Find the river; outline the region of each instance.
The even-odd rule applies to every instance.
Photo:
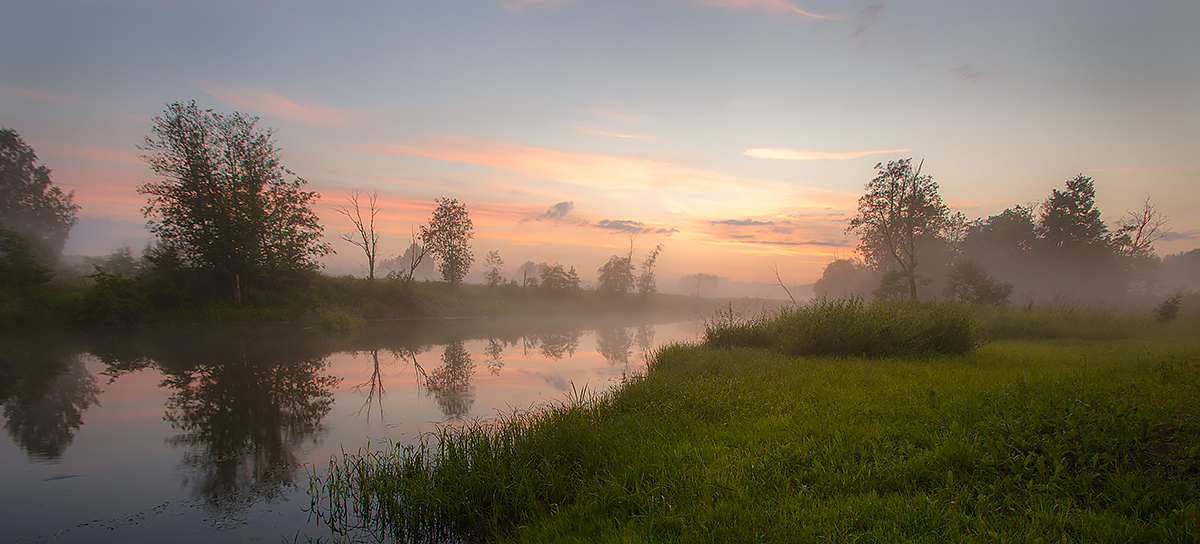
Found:
[[[309,472],[323,470],[332,455],[390,443],[407,444],[440,425],[455,425],[538,404],[565,400],[572,389],[605,390],[642,371],[654,348],[668,342],[697,340],[702,326],[693,316],[671,316],[531,319],[519,318],[368,323],[364,329],[341,335],[284,327],[264,327],[253,331],[153,329],[10,334],[0,337],[0,390],[7,440],[0,440],[0,526],[12,542],[276,542],[325,538],[331,534],[309,511]]]

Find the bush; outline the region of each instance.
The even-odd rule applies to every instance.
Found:
[[[1183,297],[1183,293],[1177,293],[1156,306],[1152,313],[1158,322],[1163,323],[1171,321],[1175,319],[1179,316],[1182,305]]]
[[[705,344],[714,347],[772,347],[793,356],[890,356],[967,353],[977,345],[977,330],[963,306],[949,303],[876,302],[867,304],[858,296],[834,300],[820,299],[807,305],[786,309],[772,319],[761,316],[752,320],[739,319],[730,312],[706,323]]]

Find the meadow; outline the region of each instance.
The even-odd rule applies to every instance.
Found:
[[[310,468],[314,509],[348,540],[381,537],[402,541],[485,540],[517,542],[1196,542],[1200,533],[1200,316],[1190,315],[1162,323],[1147,315],[1069,308],[978,308],[869,304],[853,301],[824,301],[776,314],[738,317],[732,310],[709,321],[704,342],[660,347],[643,375],[610,392],[580,389],[563,402],[464,426],[446,427],[410,446],[381,445],[336,457],[326,472]],[[847,323],[872,323],[845,333]]]

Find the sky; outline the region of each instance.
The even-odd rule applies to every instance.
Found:
[[[16,130],[82,208],[65,253],[103,256],[128,243],[137,251],[148,239],[138,186],[157,180],[137,149],[168,103],[193,100],[202,108],[251,114],[272,130],[284,163],[322,196],[316,210],[337,253],[323,260],[326,272],[364,274],[362,252],[338,238],[352,228],[335,210],[353,190],[378,191],[381,258],[401,253],[442,196],[465,202],[474,225],[477,271],[487,251],[498,250],[511,277],[526,260],[574,265],[587,283],[610,256],[636,248],[635,259],[663,243],[657,270],[661,279],[702,272],[746,282],[795,283],[814,282],[832,259],[855,256],[856,239],[844,230],[877,163],[913,157],[936,182],[947,205],[973,219],[1039,201],[1080,173],[1094,178],[1099,209],[1110,226],[1147,198],[1170,218],[1170,233],[1157,246],[1161,255],[1200,247],[1200,2],[1185,0],[890,1],[802,0],[435,0],[344,1],[7,0],[0,8],[0,126]]]

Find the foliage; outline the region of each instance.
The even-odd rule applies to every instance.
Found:
[[[0,289],[10,289],[21,290],[45,284],[53,278],[53,272],[46,266],[39,261],[31,244],[25,236],[15,230],[0,227]]]
[[[1013,283],[999,282],[980,265],[978,261],[970,258],[963,258],[950,264],[947,270],[947,283],[944,293],[948,299],[975,305],[1007,305],[1014,288]]]
[[[51,182],[50,169],[43,165],[36,165],[37,157],[33,149],[12,129],[0,128],[0,229],[15,231],[25,237],[32,253],[43,264],[54,265],[62,251],[72,227],[76,225],[79,206],[73,203],[74,191],[65,193]]]
[[[880,276],[859,260],[839,258],[828,264],[824,270],[821,278],[817,280],[813,286],[813,291],[817,296],[836,299],[851,296],[861,296],[870,294],[874,286],[879,284]]]
[[[146,310],[144,300],[136,280],[98,270],[89,276],[94,282],[84,295],[80,305],[80,318],[84,323],[99,324],[119,324],[128,325],[138,323]]]
[[[378,192],[374,191],[366,196],[367,204],[366,216],[364,219],[362,205],[359,200],[364,196],[360,190],[355,190],[346,198],[351,206],[341,206],[334,208],[336,212],[345,216],[350,220],[355,229],[354,234],[342,234],[341,239],[361,249],[367,259],[368,281],[373,282],[375,277],[376,263],[378,256],[378,245],[379,235],[375,225],[375,218],[379,211],[377,204]]]
[[[1200,377],[1195,366],[1196,350],[1178,343],[1148,347],[1140,342],[1004,342],[983,347],[962,357],[856,358],[791,357],[771,350],[724,349],[676,344],[658,349],[645,375],[610,393],[574,393],[563,403],[505,415],[493,421],[443,427],[412,445],[394,445],[335,456],[326,472],[314,473],[312,492],[317,513],[333,526],[363,529],[373,537],[409,541],[618,542],[1036,542],[1061,536],[1070,541],[1192,542],[1198,537],[1196,492],[1200,487],[1200,425],[1192,416],[1200,406]]]
[[[331,252],[329,245],[319,242],[322,228],[312,207],[319,195],[302,189],[307,183],[282,165],[271,131],[257,127],[258,119],[235,112],[229,115],[199,109],[194,102],[169,104],[162,115],[153,118],[151,132],[141,149],[149,153],[143,157],[162,180],[142,185],[137,191],[149,197],[143,212],[153,233],[164,243],[178,250],[186,265],[216,274],[233,286],[234,300],[238,304],[249,292],[251,282],[259,272],[316,269],[316,258]]]
[[[467,273],[474,259],[468,243],[473,236],[473,227],[466,206],[455,199],[442,198],[437,200],[438,205],[435,209],[429,223],[420,227],[420,236],[423,246],[439,261],[438,266],[444,280],[453,285],[460,284]]]
[[[965,310],[959,305],[944,303],[915,304],[906,302],[876,302],[868,304],[856,296],[842,299],[818,299],[808,304],[786,308],[774,317],[761,316],[749,321],[739,321],[729,318],[706,324],[705,345],[716,347],[772,347],[795,356],[897,356],[941,353],[946,354],[961,354],[972,350],[977,342],[977,332]]]
[[[538,283],[538,273],[539,269],[537,264],[532,261],[527,261],[519,267],[518,272],[520,272],[522,276],[522,280],[521,284],[522,288],[533,286],[536,287]]]
[[[540,288],[546,292],[555,293],[568,293],[580,291],[580,279],[574,267],[567,269],[562,265],[557,262],[552,265],[545,265],[540,268]]]
[[[856,232],[860,238],[858,249],[867,261],[878,270],[896,269],[909,286],[908,298],[917,300],[918,268],[922,249],[952,224],[948,208],[943,204],[936,185],[931,176],[920,174],[920,165],[914,172],[910,159],[889,162],[885,168],[881,162],[874,167],[880,172],[866,186],[866,193],[859,199],[858,214],[851,221],[847,232]]]
[[[657,259],[664,248],[663,244],[657,244],[655,248],[648,253],[646,258],[642,261],[641,272],[637,279],[637,284],[638,292],[644,296],[652,294],[657,291],[656,277],[654,271]]]
[[[1183,293],[1176,293],[1159,304],[1154,309],[1152,313],[1158,322],[1163,323],[1175,320],[1179,315],[1183,299]]]
[[[630,257],[614,255],[598,271],[598,290],[620,295],[631,291],[635,285],[634,268]]]
[[[504,263],[500,255],[498,250],[491,250],[487,255],[484,262],[485,270],[485,280],[490,290],[496,286],[504,283]]]
[[[1110,244],[1107,227],[1101,219],[1101,212],[1095,205],[1095,189],[1091,178],[1081,174],[1066,182],[1066,191],[1053,189],[1051,196],[1045,203],[1042,210],[1038,227],[1039,234],[1051,247],[1062,250],[1078,250],[1088,248],[1096,249],[1107,248]]]

